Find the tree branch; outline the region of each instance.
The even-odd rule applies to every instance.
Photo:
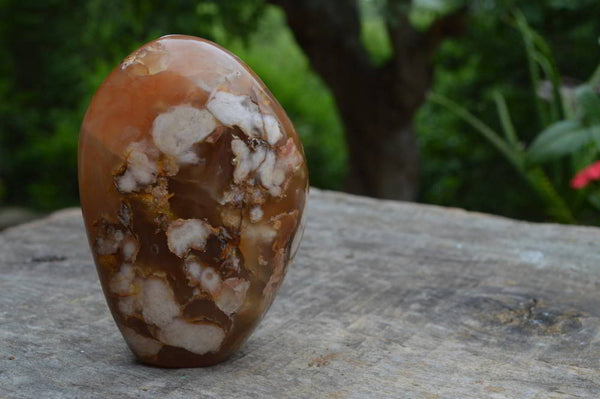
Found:
[[[451,12],[440,17],[433,22],[427,31],[421,32],[415,29],[410,22],[408,17],[411,5],[411,0],[397,0],[388,2],[386,8],[387,14],[386,25],[390,39],[394,52],[395,57],[403,57],[411,55],[412,52],[417,51],[422,52],[424,47],[431,57],[439,45],[444,39],[461,35],[465,29],[465,24],[468,8],[463,6]]]
[[[464,29],[464,22],[467,9],[463,7],[439,18],[424,32],[415,29],[409,21],[409,15],[411,4],[411,0],[389,0],[386,7],[387,14],[386,26],[392,47],[393,53],[389,63],[382,68],[382,74],[389,76],[390,85],[396,93],[401,102],[400,106],[411,115],[421,105],[430,86],[433,74],[432,57],[440,43],[446,38],[461,34]],[[409,95],[401,95],[408,91]]]
[[[441,17],[434,21],[426,33],[427,46],[432,55],[439,45],[444,39],[452,37],[457,37],[463,34],[466,28],[466,21],[468,13],[468,6],[463,6]]]
[[[292,31],[298,43],[305,53],[315,69],[337,96],[347,91],[347,85],[352,82],[359,84],[368,76],[374,74],[375,69],[371,64],[369,56],[360,39],[360,16],[356,0],[286,0],[276,1],[270,0],[270,4],[280,5],[286,14],[288,24]]]

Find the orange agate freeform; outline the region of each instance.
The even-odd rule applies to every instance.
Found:
[[[189,36],[174,35],[163,37],[145,45],[126,58],[110,75],[95,94],[83,121],[79,142],[78,163],[81,204],[90,245],[107,302],[118,327],[132,351],[143,362],[166,367],[190,367],[211,365],[223,360],[244,343],[270,306],[298,246],[302,233],[308,185],[307,170],[301,143],[285,112],[258,77],[237,57],[209,41]]]

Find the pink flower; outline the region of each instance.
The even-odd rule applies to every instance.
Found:
[[[571,180],[570,184],[573,189],[581,189],[585,187],[589,182],[587,176],[584,175],[580,172]]]
[[[600,161],[596,161],[596,162],[586,167],[577,173],[573,178],[570,183],[571,187],[575,189],[581,189],[587,186],[591,181],[596,180],[600,180]]]
[[[600,161],[598,161],[591,165],[587,168],[588,172],[588,176],[593,180],[599,180],[600,178]]]

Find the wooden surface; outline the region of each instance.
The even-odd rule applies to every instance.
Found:
[[[242,350],[225,363],[206,369],[164,370],[135,363],[108,313],[86,242],[79,209],[66,210],[40,221],[7,230],[0,235],[0,398],[346,398],[540,398],[600,398],[600,229],[524,223],[451,209],[375,200],[312,190],[307,228],[301,249],[269,314]]]

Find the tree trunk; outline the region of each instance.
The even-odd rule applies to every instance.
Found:
[[[386,65],[377,67],[370,62],[369,56],[360,39],[360,18],[356,0],[271,0],[273,4],[280,5],[286,14],[288,24],[298,43],[309,59],[312,66],[331,89],[344,124],[350,163],[347,187],[351,192],[376,197],[403,200],[413,200],[417,197],[419,170],[419,151],[412,123],[413,116],[423,102],[432,80],[431,57],[435,48],[443,37],[454,33],[457,24],[455,13],[436,21],[427,32],[419,32],[412,28],[406,15],[406,7],[390,8],[388,19],[388,30],[394,54]]]
[[[373,121],[371,126],[347,129],[350,168],[346,183],[347,191],[355,193],[380,198],[404,200],[414,200],[417,195],[419,172],[419,153],[413,130],[411,125],[395,127],[382,126]],[[381,140],[375,137],[369,140],[369,132],[382,130],[383,129],[397,129],[398,133],[391,135],[389,139]],[[368,140],[361,140],[364,136]]]
[[[419,153],[416,138],[412,125],[411,115],[403,114],[402,108],[394,107],[384,91],[372,87],[369,93],[358,95],[349,93],[335,95],[345,129],[349,158],[349,172],[346,184],[348,190],[358,194],[390,199],[414,200],[417,195],[419,172]]]

